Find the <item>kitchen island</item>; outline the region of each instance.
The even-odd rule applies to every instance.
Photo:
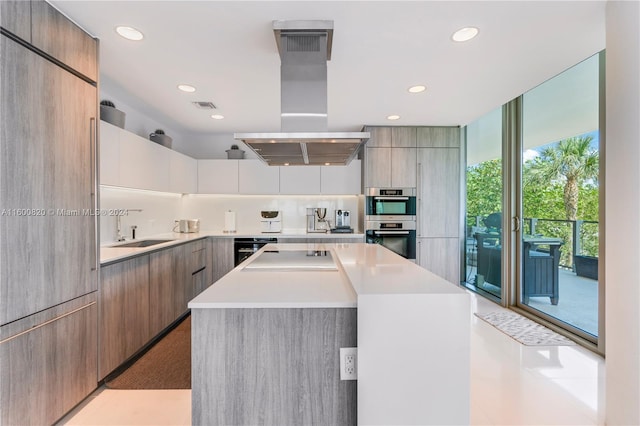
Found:
[[[199,424],[467,424],[469,420],[469,296],[465,291],[379,245],[346,244],[269,244],[189,303],[192,314],[192,423]],[[340,348],[357,346],[357,382],[340,380]],[[289,251],[316,257],[329,256],[335,266],[328,269],[326,258],[319,261],[323,266],[295,260]],[[259,260],[279,257],[276,253],[285,253],[285,262]]]

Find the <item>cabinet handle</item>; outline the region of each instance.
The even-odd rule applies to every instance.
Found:
[[[422,163],[418,163],[417,178],[416,188],[417,194],[418,205],[418,209],[416,213],[416,232],[417,236],[422,236],[421,231],[421,223],[420,219],[424,210],[422,208],[423,202],[421,194],[422,172]]]
[[[206,266],[203,267],[193,272],[192,275],[193,276],[205,270],[206,268]]]
[[[97,138],[96,117],[90,117],[90,144],[91,186],[91,206],[96,213],[98,208],[96,195],[98,190],[97,185]],[[98,234],[98,220],[96,216],[92,216],[94,221],[93,224],[93,243],[94,247],[92,251],[93,255],[91,271],[97,271],[98,267],[99,259]]]
[[[376,200],[388,200],[392,201],[399,200],[408,200],[409,198],[410,197],[400,196],[374,196],[376,197],[372,197]]]

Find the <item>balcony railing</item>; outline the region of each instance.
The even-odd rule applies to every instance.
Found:
[[[523,233],[526,235],[535,235],[556,238],[560,238],[563,242],[560,259],[560,267],[569,270],[575,271],[574,258],[574,254],[579,255],[584,255],[596,258],[598,257],[599,236],[599,222],[593,221],[578,220],[574,221],[561,219],[525,218],[523,225]],[[468,230],[476,229],[481,226],[483,218],[481,215],[476,217],[467,217]],[[475,225],[472,229],[471,224]]]

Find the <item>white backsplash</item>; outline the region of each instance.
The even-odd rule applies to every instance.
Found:
[[[121,227],[123,235],[131,239],[131,225],[137,225],[136,238],[140,238],[151,235],[170,232],[174,225],[174,220],[179,219],[181,215],[182,195],[148,191],[134,190],[101,186],[100,191],[100,209],[102,213],[100,217],[100,240],[102,245],[116,241],[116,219],[114,210],[125,210],[125,215],[121,215]],[[142,209],[142,212],[132,211],[126,212],[129,209]]]
[[[244,233],[260,233],[260,210],[278,210],[282,212],[282,226],[284,231],[306,231],[306,209],[313,207],[327,208],[327,217],[334,226],[334,212],[338,209],[351,211],[351,226],[356,231],[361,230],[360,216],[362,215],[362,196],[347,195],[343,196],[292,196],[284,195],[272,196],[175,194],[100,186],[100,208],[105,214],[100,217],[100,239],[102,245],[116,241],[116,220],[113,210],[142,209],[141,212],[130,211],[121,217],[122,231],[127,238],[131,237],[131,225],[137,225],[136,238],[142,238],[156,234],[171,232],[176,219],[201,219],[200,229],[204,232],[221,232],[224,227],[225,212],[232,211],[236,213],[236,231]]]
[[[351,195],[345,196],[289,196],[285,195],[273,196],[234,196],[212,195],[186,195],[182,197],[184,218],[201,219],[201,230],[219,232],[224,228],[224,212],[231,211],[236,212],[236,230],[240,232],[259,232],[260,226],[260,210],[277,210],[282,212],[282,227],[284,231],[306,231],[306,209],[313,207],[327,208],[327,217],[334,226],[334,212],[338,209],[351,211],[351,225],[354,230],[359,230],[358,196]]]

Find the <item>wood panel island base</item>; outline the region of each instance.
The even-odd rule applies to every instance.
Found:
[[[469,424],[469,404],[470,299],[466,292],[379,245],[351,244],[275,244],[266,246],[189,303],[192,313],[192,423],[212,425],[393,424]],[[340,348],[358,347],[357,381],[340,380]]]

